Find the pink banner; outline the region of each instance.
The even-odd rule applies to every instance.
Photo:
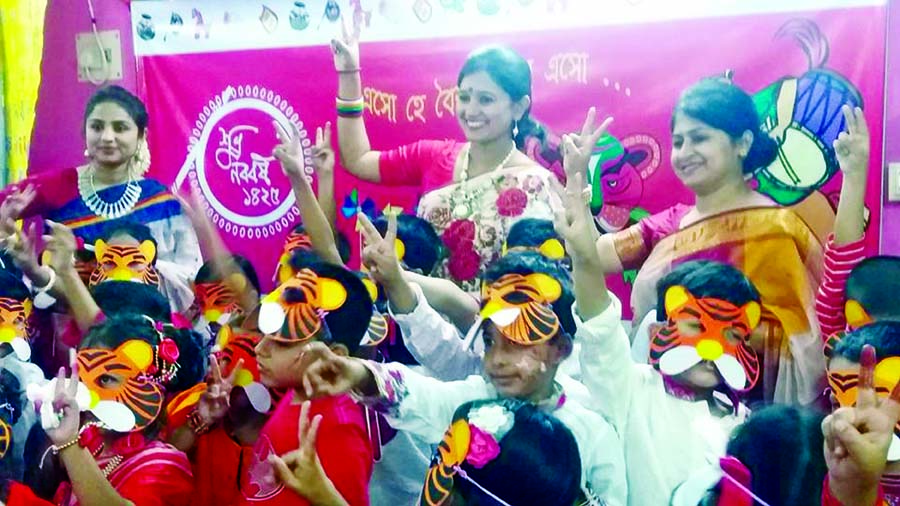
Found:
[[[522,53],[533,65],[533,115],[557,134],[578,129],[590,105],[616,118],[611,132],[624,148],[619,158],[599,164],[594,182],[598,222],[607,230],[619,230],[643,216],[692,199],[670,169],[670,114],[680,92],[699,79],[733,69],[735,82],[754,95],[758,108],[782,144],[782,155],[754,184],[786,205],[812,194],[836,202],[840,177],[829,145],[843,126],[839,108],[843,102],[862,103],[872,132],[881,132],[884,71],[884,6],[795,14],[787,13],[507,34],[500,41]],[[327,46],[190,54],[142,56],[139,60],[151,116],[150,139],[154,177],[183,186],[196,183],[209,206],[208,210],[234,251],[252,258],[263,279],[272,273],[284,235],[297,216],[286,180],[270,155],[276,140],[271,120],[297,122],[306,137],[314,136],[315,127],[335,119],[334,100],[337,80]],[[454,113],[456,75],[468,52],[497,38],[481,36],[443,39],[369,43],[361,48],[368,132],[374,149],[386,149],[424,138],[462,138]],[[357,204],[375,213],[389,203],[413,213],[417,196],[407,189],[365,185],[339,170],[337,180],[339,228],[354,242],[353,215]],[[869,246],[876,251],[880,204],[881,135],[875,134],[872,141]],[[628,274],[609,282],[621,298],[628,299]]]

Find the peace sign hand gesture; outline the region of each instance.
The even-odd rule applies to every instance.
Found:
[[[310,401],[305,401],[301,406],[299,418],[298,431],[299,448],[287,453],[283,456],[271,455],[268,460],[273,466],[277,479],[287,487],[316,505],[343,505],[347,504],[326,474],[316,451],[316,442],[317,434],[323,415],[317,415],[309,422]]]
[[[279,122],[273,121],[277,136],[280,143],[273,150],[273,156],[280,162],[284,174],[290,178],[299,177],[303,177],[303,152],[300,139],[300,132],[296,125],[289,123],[291,131],[290,132]]]
[[[563,134],[561,141],[564,168],[567,178],[571,178],[577,173],[582,173],[586,182],[588,165],[595,145],[600,137],[605,134],[609,126],[613,121],[612,117],[606,117],[598,126],[594,126],[596,118],[596,109],[592,106],[588,111],[585,121],[579,134]]]
[[[824,419],[822,426],[825,443],[825,457],[829,472],[830,487],[835,496],[845,504],[873,504],[878,484],[886,465],[888,451],[892,441],[894,428],[900,416],[900,384],[896,385],[888,398],[881,399],[877,396],[874,386],[874,373],[876,362],[875,349],[867,344],[861,352],[857,401],[854,407],[841,408]],[[864,496],[867,502],[861,501]]]
[[[568,179],[565,189],[554,178],[550,179],[552,188],[562,203],[562,208],[554,211],[554,227],[556,231],[565,242],[567,249],[575,261],[594,262],[597,256],[597,251],[595,243],[599,235],[595,226],[587,204],[590,198],[589,188],[585,186],[582,173],[577,173]]]
[[[388,227],[383,237],[364,213],[358,213],[358,226],[362,235],[365,245],[362,252],[362,260],[374,280],[383,285],[389,290],[399,282],[402,282],[402,268],[396,252],[397,226],[397,218],[396,213],[387,213]]]
[[[317,127],[316,136],[316,143],[311,152],[313,163],[317,173],[320,176],[333,174],[335,162],[335,153],[332,147],[331,140],[331,122],[327,121],[324,127]]]
[[[846,131],[840,133],[833,145],[839,166],[845,177],[858,177],[865,178],[867,174],[870,154],[870,133],[862,109],[858,107],[852,109],[847,105],[843,105],[842,110],[845,121]]]
[[[335,69],[339,72],[353,72],[358,71],[360,67],[359,60],[359,30],[356,26],[351,33],[346,20],[342,15],[341,20],[342,33],[340,39],[332,39],[331,44],[334,57],[334,61]]]
[[[54,445],[60,446],[70,442],[78,437],[81,425],[80,414],[80,408],[76,399],[79,382],[78,365],[75,352],[71,349],[69,358],[71,374],[67,377],[65,373],[65,368],[61,367],[56,377],[54,396],[52,400],[52,407],[54,412],[60,415],[59,425],[55,428],[44,430]]]
[[[212,353],[209,358],[211,375],[210,379],[207,383],[207,389],[200,398],[197,405],[197,413],[205,425],[212,425],[224,418],[230,406],[230,395],[237,377],[243,365],[243,359],[239,360],[227,377],[223,378],[217,358]]]

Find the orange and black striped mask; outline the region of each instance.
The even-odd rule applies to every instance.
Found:
[[[144,241],[138,246],[110,245],[99,239],[95,245],[95,253],[97,261],[97,266],[90,278],[90,287],[108,280],[121,281],[131,281],[156,286],[160,283],[158,271],[152,265],[156,255],[156,248],[152,241]]]
[[[512,274],[505,275],[489,285],[483,285],[481,318],[492,322],[497,326],[500,333],[509,340],[519,344],[529,345],[543,343],[554,337],[560,331],[560,322],[551,305],[561,296],[561,286],[558,281],[545,274],[535,273],[530,275]]]

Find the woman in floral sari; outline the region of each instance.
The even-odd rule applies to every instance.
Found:
[[[821,275],[824,237],[817,236],[802,218],[791,209],[780,207],[767,197],[751,189],[746,182],[749,175],[772,162],[777,154],[776,143],[763,132],[751,98],[739,88],[727,82],[710,79],[689,88],[680,98],[672,118],[673,147],[671,159],[676,176],[696,195],[694,206],[678,204],[618,233],[601,236],[597,244],[602,257],[609,260],[605,269],[611,273],[633,268],[640,268],[633,287],[631,303],[636,323],[657,306],[657,281],[675,266],[690,260],[705,259],[726,262],[742,270],[753,282],[761,294],[764,309],[762,323],[754,334],[754,346],[764,358],[764,374],[760,389],[751,395],[769,401],[810,404],[821,391],[824,367],[814,311],[814,297]],[[839,163],[857,163],[847,149],[837,153]]]
[[[389,186],[416,186],[421,194],[417,214],[432,224],[445,246],[448,254],[433,275],[452,280],[468,291],[475,291],[484,266],[499,257],[509,226],[522,217],[551,218],[549,181],[555,175],[534,161],[539,158],[546,164],[549,151],[541,141],[547,135],[529,115],[531,104],[531,72],[527,61],[509,48],[488,47],[477,50],[468,57],[459,74],[456,114],[468,142],[424,140],[388,151],[371,150],[362,115],[364,105],[359,69],[358,43],[345,32],[343,40],[332,41],[336,69],[339,75],[338,108],[338,135],[342,161],[347,170],[359,178]],[[556,166],[561,170],[557,149]]]

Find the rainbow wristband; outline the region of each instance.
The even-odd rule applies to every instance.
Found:
[[[356,99],[350,100],[343,99],[338,97],[336,100],[337,115],[340,117],[358,117],[362,116],[365,106],[365,100],[361,97]]]

